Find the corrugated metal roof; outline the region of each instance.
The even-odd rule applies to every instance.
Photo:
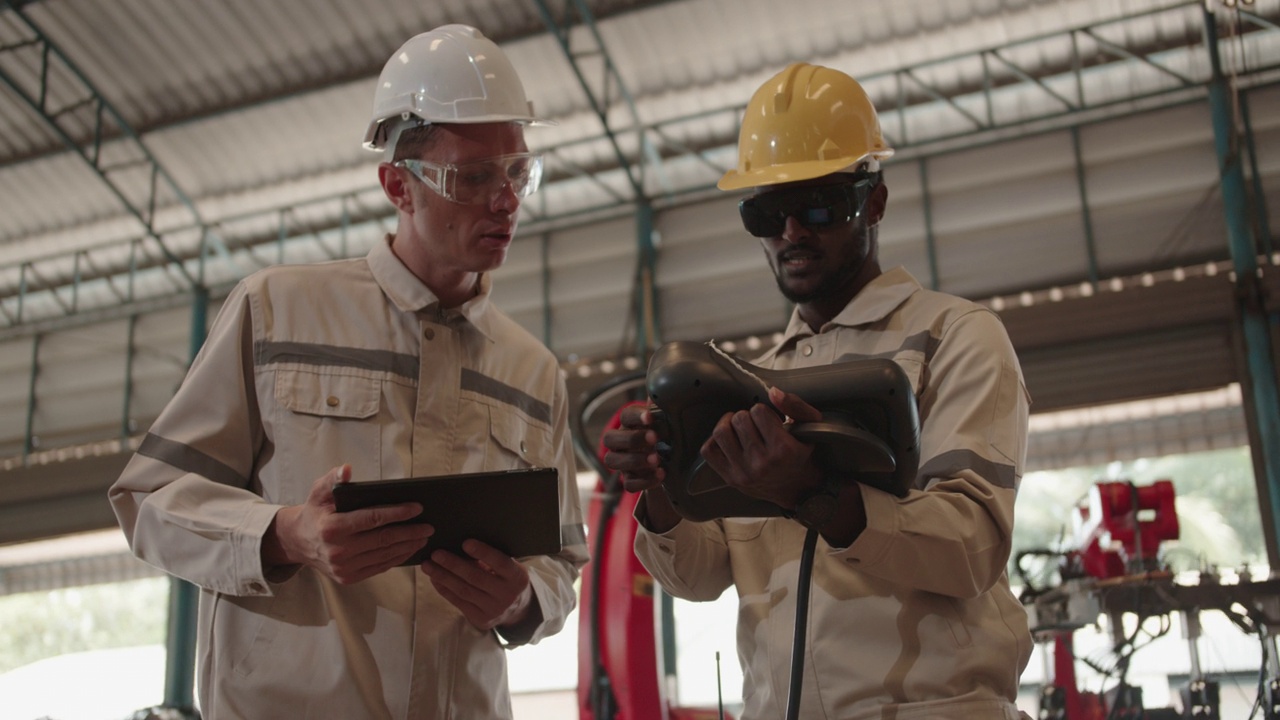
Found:
[[[1206,74],[1201,3],[1160,0],[793,0],[784,11],[772,0],[614,0],[561,4],[537,0],[420,2],[380,0],[355,6],[335,0],[117,0],[59,0],[0,11],[0,72],[30,96],[41,96],[41,51],[51,50],[43,91],[48,110],[63,110],[57,125],[92,156],[96,116],[92,93],[105,100],[101,173],[66,150],[49,123],[0,85],[0,296],[13,296],[23,279],[16,263],[36,260],[31,269],[52,284],[70,279],[72,259],[42,260],[57,253],[109,243],[123,247],[149,230],[126,210],[132,205],[171,246],[196,248],[188,227],[208,226],[230,247],[271,239],[281,224],[271,211],[298,204],[285,217],[309,216],[320,225],[341,223],[355,192],[367,200],[359,211],[372,220],[381,206],[372,169],[377,157],[360,148],[375,77],[390,52],[412,34],[446,22],[470,22],[501,42],[521,73],[537,108],[559,125],[528,132],[530,146],[549,151],[550,186],[525,208],[525,232],[553,218],[630,202],[635,194],[558,38],[564,37],[585,82],[603,105],[621,151],[644,172],[644,190],[655,198],[707,188],[731,162],[739,109],[762,80],[788,62],[804,59],[839,67],[862,79],[881,111],[885,133],[907,158],[914,147],[1138,98],[1186,86],[1197,93]],[[1245,71],[1280,65],[1280,0],[1258,0],[1246,8],[1264,22],[1235,24],[1224,14],[1227,61]],[[151,217],[151,170],[159,167],[173,183],[158,183]],[[622,82],[606,83],[606,57]],[[139,140],[119,139],[121,124],[137,132]],[[567,8],[589,7],[592,25]],[[227,219],[261,212],[254,222]],[[645,126],[643,150],[635,118]]]

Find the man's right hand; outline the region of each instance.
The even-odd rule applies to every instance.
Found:
[[[658,436],[652,425],[652,417],[649,405],[634,404],[623,408],[619,415],[621,428],[604,432],[601,442],[608,451],[603,458],[604,465],[619,472],[624,489],[630,492],[644,492],[643,504],[647,528],[656,532],[666,532],[680,522],[681,517],[671,504],[668,496],[660,487],[667,474],[657,450]]]
[[[366,508],[344,513],[336,512],[332,490],[334,484],[350,481],[351,467],[343,465],[316,479],[304,504],[285,507],[278,511],[262,543],[263,565],[307,565],[342,584],[351,584],[398,566],[423,547],[435,529],[427,524],[395,524],[416,517],[423,509],[417,502]]]
[[[656,448],[658,440],[657,432],[652,429],[652,419],[649,407],[638,404],[624,407],[619,415],[620,428],[604,432],[601,442],[608,451],[602,460],[606,466],[620,473],[624,489],[630,492],[637,492],[658,487],[666,475]]]

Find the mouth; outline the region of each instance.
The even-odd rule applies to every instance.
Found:
[[[500,228],[480,233],[480,238],[486,242],[496,244],[509,244],[513,238],[513,231],[509,229],[502,229]]]
[[[803,273],[817,268],[822,258],[820,253],[807,249],[799,248],[788,250],[778,255],[778,266],[794,273]]]

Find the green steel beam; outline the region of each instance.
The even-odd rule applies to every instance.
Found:
[[[125,375],[124,380],[120,440],[124,449],[133,430],[131,422],[133,391],[133,378],[135,359],[137,354],[136,343],[136,329],[139,317],[136,313],[128,317],[128,322],[125,359]]]
[[[1096,243],[1088,195],[1079,128],[1071,127],[1071,135],[1076,177],[1079,195],[1088,266],[1088,279],[1091,286],[1096,290],[1100,281],[1100,274],[1097,256]]]
[[[33,48],[37,51],[38,78],[35,87],[10,73],[0,63],[0,80],[42,118],[63,144],[84,160],[150,236],[154,237],[166,254],[185,274],[185,268],[168,249],[154,223],[158,200],[157,184],[161,182],[197,223],[201,218],[194,204],[152,154],[116,109],[103,97],[74,63],[10,0],[0,0],[20,27],[30,35],[23,41],[1,49],[2,53],[17,54]],[[143,166],[148,175],[146,196],[132,197],[136,192],[114,176],[120,168],[106,165],[102,156],[104,134],[108,121],[118,133],[120,142],[128,146],[126,155],[136,160],[128,166],[122,166],[125,172],[135,166]],[[83,108],[91,109],[92,139],[86,148],[83,140],[75,137],[82,133],[76,125]],[[55,108],[52,99],[54,95],[77,99]],[[69,87],[52,87],[55,78],[67,82]]]
[[[37,335],[32,338],[31,369],[29,376],[29,381],[24,438],[23,465],[27,464],[31,455],[35,449],[36,442],[34,432],[34,419],[36,407],[36,392],[39,369],[39,351],[41,336]]]
[[[168,708],[194,708],[194,687],[197,619],[198,611],[198,589],[189,582],[171,575],[166,640],[166,656],[164,706]]]
[[[1274,241],[1270,228],[1267,201],[1262,182],[1262,175],[1259,166],[1255,135],[1253,130],[1249,98],[1248,93],[1241,93],[1239,97],[1240,109],[1250,166],[1251,183],[1253,192],[1252,197],[1261,252],[1269,256],[1275,252]]]
[[[654,207],[648,202],[641,202],[636,209],[637,267],[633,286],[635,310],[636,357],[647,360],[652,350],[658,347],[661,343],[657,320],[656,263],[657,252],[654,242]]]
[[[1193,3],[1159,9],[1010,43],[868,76],[865,80],[869,87],[878,82],[883,90],[884,82],[895,83],[899,90],[898,98],[878,98],[886,130],[896,128],[900,136],[892,141],[904,159],[914,149],[919,155],[940,154],[956,147],[958,141],[973,147],[992,131],[1001,131],[1001,139],[1098,121],[1102,111],[1120,112],[1127,102],[1164,98],[1163,106],[1184,102],[1189,91],[1203,97],[1208,79],[1202,77],[1191,90],[1180,85],[1149,93],[1138,93],[1097,102],[1086,97],[1082,77],[1084,73],[1098,71],[1099,54],[1107,61],[1121,56],[1123,63],[1146,65],[1160,64],[1161,57],[1156,48],[1140,48],[1124,53],[1097,53],[1090,55],[1092,66],[1087,68],[1081,58],[1080,44],[1105,33],[1119,36],[1129,21],[1163,13],[1198,12],[1198,4]],[[947,87],[945,93],[989,95],[994,89],[1029,88],[1038,93],[1049,93],[1057,99],[1043,108],[1012,119],[998,120],[973,116],[983,128],[958,134],[918,126],[910,136],[905,114],[926,100],[939,107],[951,107],[947,103],[920,97],[909,97],[902,80],[908,74],[927,75],[929,66],[944,66],[948,63],[973,63],[981,59],[984,66],[1003,66],[1007,73],[999,79],[990,73],[972,88]],[[633,132],[644,138],[653,138],[673,152],[691,157],[708,168],[716,178],[724,170],[711,161],[708,149],[728,150],[735,138],[727,136],[712,138],[693,148],[679,141],[676,129],[683,123],[731,114],[735,127],[742,111],[741,104],[642,125],[638,123],[621,130],[611,128],[603,135],[577,139],[546,149],[550,156],[585,143],[611,142],[622,168],[628,169],[637,162],[627,157],[618,141],[619,135]],[[619,167],[581,168],[561,156],[559,164],[568,175],[589,178],[606,191],[611,199],[587,208],[558,212],[528,207],[532,218],[524,226],[532,232],[541,232],[551,225],[569,225],[577,220],[630,209],[635,201],[599,179],[599,174]],[[13,328],[31,319],[25,296],[30,293],[56,293],[56,289],[28,281],[42,275],[36,269],[55,263],[71,264],[69,251],[21,261],[27,265],[15,268],[16,263],[0,267],[0,272],[10,269],[20,277],[18,287],[0,288],[0,321]],[[372,187],[365,190],[322,198],[220,220],[219,225],[225,228],[239,221],[288,211],[292,208],[314,207],[321,203],[334,203],[333,220],[324,221],[347,232],[354,222],[345,207],[377,189]],[[1041,47],[1060,47],[1067,42],[1073,49],[1060,67],[1033,71],[1013,62],[1018,47],[1028,53]],[[92,274],[97,277],[140,272],[135,261],[127,268],[118,260],[98,260]],[[1235,74],[1238,80],[1245,81],[1250,77],[1264,78],[1280,64],[1273,62],[1264,66],[1237,68]],[[1240,14],[1257,33],[1280,34],[1280,27],[1247,13]],[[712,183],[705,182],[668,193],[668,200],[707,192]],[[280,242],[279,233],[271,238],[257,237],[235,240],[237,252],[252,253],[243,249],[268,241]],[[1050,81],[1055,78],[1060,82],[1074,82],[1076,98],[1070,101],[1059,92],[1052,91]],[[98,252],[107,253],[120,242],[80,250],[89,261],[98,259]],[[300,237],[307,232],[316,233],[326,228],[294,231],[287,228],[280,232],[292,239]],[[185,275],[184,263],[197,256],[189,258],[161,257],[160,263],[176,263]],[[367,211],[366,221],[384,222],[387,213]],[[541,10],[552,27],[560,28],[552,19],[545,0],[539,0]],[[201,225],[192,225],[167,232],[200,231]],[[134,250],[143,249],[156,238],[144,237]],[[1177,49],[1185,53],[1203,52],[1199,46]],[[567,31],[557,35],[567,52]],[[582,70],[575,65],[585,89],[589,90]],[[606,69],[617,76],[612,61],[607,59]],[[596,107],[604,113],[600,102],[591,94]],[[264,264],[260,258],[249,257],[257,265]],[[54,309],[55,295],[45,309]],[[624,87],[615,91],[629,98]],[[1201,67],[1205,64],[1192,62],[1190,67]],[[592,37],[599,37],[591,24]],[[339,202],[345,204],[341,211],[336,207]],[[48,277],[62,277],[50,271]]]
[[[197,619],[198,611],[198,589],[192,584],[176,576],[171,578],[166,644],[166,661],[164,705],[171,708],[194,708],[194,687]],[[197,286],[192,292],[192,316],[189,349],[189,357],[194,360],[206,338],[210,294],[207,288]]]
[[[632,97],[616,68],[600,35],[590,10],[582,0],[569,0],[565,7],[565,22],[558,21],[545,0],[533,0],[540,16],[551,35],[557,40],[592,108],[602,125],[614,152],[619,168],[624,172],[638,202],[644,200],[643,163],[636,163],[639,175],[633,168],[608,117],[609,106],[612,100],[610,89],[616,90],[628,105],[634,125],[639,129],[640,121]],[[576,23],[568,17],[570,4],[576,10],[576,14],[595,42],[595,47],[589,52],[600,57],[603,63],[604,75],[602,93],[597,93],[587,79],[580,62],[580,54],[571,49],[570,34]],[[643,131],[639,131],[641,145],[644,141]]]
[[[283,87],[267,82],[260,91],[248,93],[216,107],[185,106],[180,108],[170,108],[155,119],[134,124],[134,130],[141,135],[182,127],[246,111],[275,105],[319,92],[330,90],[356,82],[373,81],[381,71],[385,61],[379,56],[363,66],[351,68],[341,73],[318,78],[308,74],[294,78],[281,78],[286,83]],[[540,36],[546,32],[542,22],[511,16],[507,20],[517,20],[520,24],[506,25],[502,33],[488,36],[501,45]],[[615,4],[608,8],[597,8],[594,15],[597,21],[612,20],[682,0],[641,0]],[[56,148],[40,147],[29,153],[12,157],[0,162],[0,167],[31,161],[56,150]],[[233,3],[224,3],[225,7],[234,14],[253,11],[253,5],[247,5],[243,11]],[[45,0],[9,0],[9,6],[20,8]],[[389,44],[384,48],[387,53],[394,51],[394,44]]]
[[[928,175],[928,157],[921,157],[918,162],[921,186],[923,216],[925,228],[926,256],[928,261],[930,273],[930,289],[939,290],[941,283],[936,238],[933,225],[931,196]]]
[[[1248,373],[1247,385],[1252,393],[1250,420],[1256,429],[1261,452],[1255,455],[1261,461],[1255,472],[1263,507],[1263,523],[1269,527],[1268,538],[1275,538],[1280,527],[1280,397],[1270,335],[1271,318],[1267,314],[1259,288],[1258,246],[1251,232],[1243,172],[1241,140],[1238,135],[1231,94],[1235,91],[1223,74],[1217,49],[1217,26],[1214,14],[1206,9],[1204,13],[1205,32],[1212,71],[1208,89],[1229,245],[1234,268]],[[1273,567],[1280,563],[1280,548],[1272,541],[1267,549],[1270,563]]]
[[[618,164],[617,168],[624,172],[633,194],[628,200],[636,205],[637,268],[633,287],[635,311],[636,351],[638,356],[646,357],[652,347],[656,347],[656,304],[653,281],[656,261],[656,250],[653,244],[653,209],[645,188],[644,173],[646,159],[653,154],[633,98],[610,55],[589,8],[584,0],[566,0],[564,7],[564,22],[558,22],[545,0],[535,0],[535,4],[548,30],[558,42],[593,110],[600,121]],[[572,50],[570,35],[576,23],[570,19],[570,6],[594,43],[587,53],[599,58],[603,72],[603,87],[598,93],[588,81],[580,61],[582,54]],[[609,118],[614,92],[620,97],[629,112],[637,139],[639,156],[633,163],[622,146]]]
[[[1172,101],[1178,101],[1187,89],[1179,84],[1146,94],[1138,94],[1101,101],[1091,101],[1085,95],[1083,82],[1084,64],[1080,57],[1079,42],[1093,42],[1107,28],[1115,28],[1111,35],[1120,35],[1125,23],[1135,18],[1143,18],[1160,13],[1178,13],[1198,9],[1198,4],[1173,6],[1094,24],[1040,36],[942,59],[876,74],[863,79],[870,86],[879,81],[892,81],[900,90],[896,100],[881,99],[883,123],[886,128],[896,127],[900,137],[893,138],[893,145],[900,150],[919,150],[921,154],[925,154],[947,142],[955,143],[958,138],[967,142],[969,137],[980,136],[989,131],[1000,131],[1055,119],[1064,120],[1064,126],[1080,122],[1079,117],[1088,117],[1087,113],[1137,100],[1145,100],[1155,96],[1168,96]],[[1005,75],[998,79],[992,74],[972,88],[948,88],[948,92],[959,94],[990,94],[998,85],[1007,90],[1013,87],[1027,88],[1052,97],[1053,101],[1043,109],[1016,119],[979,118],[971,113],[967,122],[972,124],[976,121],[983,127],[957,135],[943,131],[932,131],[927,127],[915,129],[914,137],[909,134],[905,111],[916,108],[923,100],[910,98],[902,79],[909,76],[918,77],[932,65],[981,60],[989,73],[993,72],[990,65],[1005,68]],[[682,155],[688,155],[706,165],[715,176],[722,172],[709,158],[707,147],[728,148],[735,138],[726,136],[704,143],[704,147],[691,147],[670,138],[675,134],[670,130],[694,119],[706,119],[729,113],[735,125],[741,113],[741,104],[715,110],[703,111],[685,117],[668,119],[661,122],[634,126],[622,129],[608,128],[604,135],[582,138],[562,143],[547,150],[550,155],[590,142],[611,142],[623,168],[630,168],[633,161],[627,159],[618,140],[621,133],[634,132],[647,140],[651,137],[660,142],[664,148]],[[602,182],[598,176],[608,168],[581,168],[558,155],[559,163],[568,175],[592,179],[612,197],[611,201],[588,208],[554,214],[545,209],[539,211],[529,208],[532,219],[530,223],[550,224],[555,223],[570,223],[575,217],[590,217],[603,211],[625,211],[635,201]],[[1037,50],[1039,46],[1060,46],[1067,41],[1073,49],[1068,60],[1061,67],[1050,70],[1032,70],[1015,63],[1011,58],[1015,49]],[[1106,53],[1106,58],[1119,58],[1125,63],[1162,67],[1160,53],[1151,49],[1140,49],[1117,53]],[[355,202],[361,194],[377,189],[372,187],[364,191],[344,193],[339,196],[331,196],[274,209],[262,210],[255,214],[277,213],[328,202]],[[1075,81],[1075,97],[1074,101],[1053,90],[1049,81],[1054,77],[1067,81]],[[1280,33],[1280,27],[1243,12],[1241,16],[1261,33]],[[64,252],[26,261],[33,270],[44,263],[55,263],[70,253]],[[24,315],[13,310],[11,300],[2,313],[9,325],[22,324]],[[1239,68],[1236,77],[1243,78],[1254,72],[1261,78],[1266,70],[1276,68],[1274,63],[1267,67]],[[707,191],[710,186],[709,182],[667,194],[672,197]],[[352,223],[347,213],[339,213],[332,222],[346,228]],[[226,225],[256,215],[252,213],[220,220],[219,224]],[[0,302],[15,295],[13,288],[0,288]],[[540,6],[552,26],[559,27],[550,17],[550,11],[544,1]],[[95,274],[113,273],[113,268],[104,262]],[[1202,95],[1207,78],[1201,78],[1193,90]],[[22,293],[33,291],[19,286],[17,306],[23,305]],[[950,102],[927,99],[933,105],[954,106],[955,100]],[[604,67],[616,76],[612,61],[607,59]],[[567,52],[567,31],[558,36]],[[292,238],[301,236],[282,228],[282,235]],[[585,89],[586,85],[585,73],[575,65]],[[179,231],[199,230],[198,225],[188,225]],[[597,109],[603,114],[602,104],[591,95]],[[117,267],[115,273],[137,272],[136,269],[127,270]],[[266,238],[253,238],[246,243],[264,242]],[[1199,49],[1184,48],[1185,53],[1198,53]],[[618,88],[619,93],[630,99],[624,88]],[[369,215],[382,220],[384,213]],[[591,36],[598,38],[591,23]],[[270,239],[279,243],[280,234]],[[46,291],[50,288],[40,287],[36,292]],[[1042,132],[1043,128],[1033,129],[1029,132]],[[1088,72],[1096,72],[1097,68],[1095,64]],[[181,264],[185,260],[167,259]],[[941,90],[933,89],[933,94],[941,94]],[[998,63],[988,63],[988,59],[995,59]],[[1204,64],[1190,63],[1194,68]],[[94,252],[98,249],[89,249],[82,252]],[[148,243],[156,238],[146,237]],[[634,177],[630,177],[632,183],[636,182]],[[892,117],[897,114],[897,123]]]

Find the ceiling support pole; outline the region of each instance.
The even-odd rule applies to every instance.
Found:
[[[194,688],[198,591],[194,585],[178,577],[171,577],[168,621],[166,639],[166,661],[164,705],[170,708],[194,708]],[[198,285],[194,290],[192,300],[192,317],[190,339],[190,357],[193,361],[205,341],[207,326],[208,308],[210,299],[208,289]]]
[[[1261,291],[1258,251],[1248,216],[1240,139],[1237,134],[1232,94],[1237,91],[1223,74],[1218,50],[1216,20],[1211,10],[1204,9],[1205,36],[1212,69],[1208,91],[1230,252],[1234,266],[1236,293],[1249,377],[1244,385],[1251,390],[1252,403],[1246,403],[1248,423],[1254,425],[1261,447],[1254,454],[1256,479],[1270,565],[1274,568],[1280,564],[1280,549],[1276,542],[1276,530],[1280,523],[1280,393],[1277,389],[1276,363],[1272,354],[1269,324],[1273,319],[1268,316]]]

